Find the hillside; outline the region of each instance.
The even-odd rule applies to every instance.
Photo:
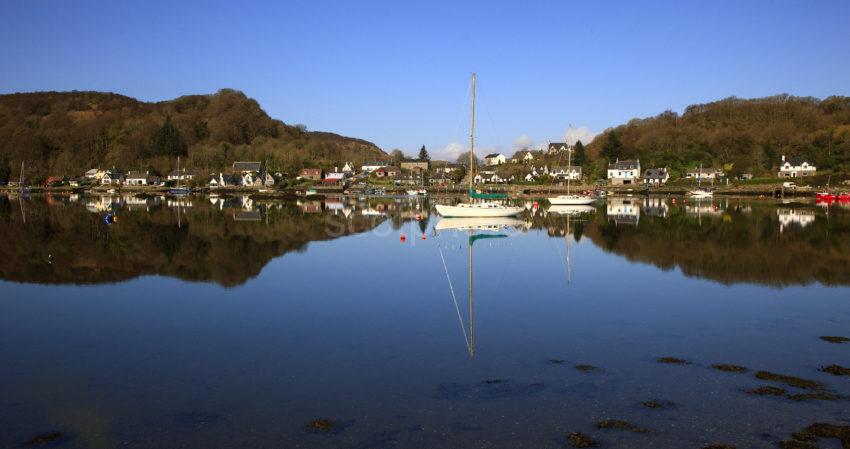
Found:
[[[217,171],[227,167],[235,160],[267,160],[271,169],[295,171],[308,164],[337,165],[345,161],[380,158],[386,154],[371,142],[324,132],[308,132],[303,125],[290,125],[269,117],[256,101],[239,91],[224,89],[212,95],[192,95],[156,103],[149,103],[113,93],[87,92],[46,92],[0,95],[0,165],[11,165],[12,179],[18,174],[21,159],[26,161],[28,178],[35,181],[48,175],[76,175],[92,167],[117,168],[122,170],[149,169],[162,174],[172,170],[178,155],[183,156],[185,165],[204,171]]]
[[[850,168],[850,97],[833,96],[822,100],[814,98],[780,95],[771,97],[754,99],[728,98],[717,102],[688,106],[682,115],[670,110],[650,118],[632,120],[626,124],[609,129],[595,138],[587,147],[595,169],[600,173],[607,160],[640,158],[643,167],[669,166],[677,173],[701,163],[706,166],[732,164],[731,174],[750,172],[761,174],[772,172],[778,165],[782,155],[800,155],[815,163],[820,171],[847,172]]]

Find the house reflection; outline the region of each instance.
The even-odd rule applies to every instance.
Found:
[[[790,227],[795,226],[801,229],[805,228],[814,222],[816,218],[815,211],[809,209],[793,208],[778,208],[776,212],[778,217],[780,233],[783,233],[785,229]]]
[[[637,225],[640,217],[640,199],[633,197],[615,197],[609,196],[606,201],[606,215],[609,221],[613,221],[617,225]]]

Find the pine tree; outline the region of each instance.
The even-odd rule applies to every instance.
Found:
[[[164,123],[155,134],[152,141],[150,154],[154,156],[161,155],[172,156],[174,157],[187,155],[187,144],[182,140],[178,130],[174,126],[171,121],[171,117],[167,116]]]
[[[4,185],[7,184],[11,175],[11,163],[8,156],[4,155],[0,161],[0,185]]]
[[[587,161],[585,149],[583,144],[579,139],[575,145],[573,149],[573,163],[576,165],[581,166]]]
[[[430,157],[426,149],[425,145],[423,145],[420,149],[419,153],[418,158],[421,161],[429,161]]]

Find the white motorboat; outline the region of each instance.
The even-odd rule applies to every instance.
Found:
[[[692,190],[688,192],[691,197],[703,198],[712,197],[714,193],[712,191],[703,189],[698,189],[696,190]]]

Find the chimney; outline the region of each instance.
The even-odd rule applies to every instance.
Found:
[[[784,154],[783,154],[781,158],[783,164],[785,162],[786,158]]]

